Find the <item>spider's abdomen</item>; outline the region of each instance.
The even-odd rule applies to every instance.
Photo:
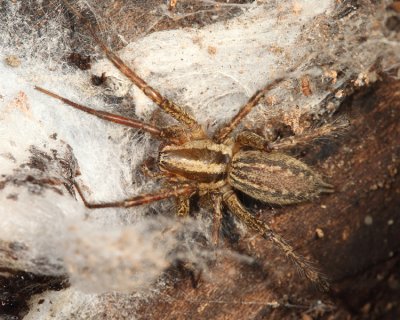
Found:
[[[209,140],[196,140],[180,145],[168,145],[160,150],[159,165],[161,169],[186,178],[187,179],[202,182],[213,182],[226,178],[227,166],[230,161],[232,152],[230,147],[222,144],[216,144]]]
[[[235,188],[256,199],[269,203],[282,205],[303,202],[311,199],[323,192],[332,192],[332,186],[324,182],[320,176],[304,163],[290,156],[277,152],[268,153],[260,151],[240,151],[233,156],[231,164],[228,170],[228,183]]]

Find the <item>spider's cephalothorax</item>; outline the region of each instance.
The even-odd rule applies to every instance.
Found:
[[[162,148],[159,155],[159,163],[160,169],[177,175],[189,180],[197,181],[201,183],[210,183],[220,181],[226,179],[227,168],[232,156],[232,147],[222,144],[217,144],[208,139],[206,140],[196,140],[188,142],[182,145],[168,145]]]
[[[272,230],[266,223],[255,218],[240,202],[234,190],[239,190],[253,198],[268,203],[282,205],[292,204],[310,200],[324,192],[332,192],[332,186],[324,182],[320,176],[304,163],[277,150],[288,146],[288,142],[282,141],[271,143],[261,136],[249,131],[243,131],[236,135],[235,139],[231,138],[231,134],[241,121],[264,96],[266,92],[284,79],[280,77],[254,94],[229,123],[220,128],[213,137],[209,138],[200,124],[182,108],[164,97],[142,79],[102,42],[97,35],[96,30],[82,15],[65,1],[66,4],[87,27],[110,61],[164,111],[178,121],[181,125],[161,128],[133,119],[86,107],[59,96],[45,89],[36,87],[40,91],[64,102],[68,105],[108,121],[143,130],[164,141],[159,153],[157,178],[161,178],[165,187],[157,192],[133,197],[122,201],[101,203],[91,203],[87,201],[77,183],[75,185],[85,205],[89,208],[122,207],[132,207],[172,197],[176,199],[178,216],[187,216],[189,212],[189,198],[195,194],[210,195],[214,202],[214,222],[213,239],[217,243],[222,214],[222,206],[224,206],[249,228],[271,241],[291,259],[309,279],[324,289],[328,288],[327,282],[309,262],[297,254],[289,244]],[[299,141],[304,142],[315,137],[315,133],[301,136]],[[289,144],[293,145],[297,141],[292,139]],[[327,133],[327,129],[321,132]]]

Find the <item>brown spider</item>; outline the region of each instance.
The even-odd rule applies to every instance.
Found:
[[[310,200],[322,193],[329,193],[333,191],[332,186],[324,182],[321,177],[303,162],[275,150],[289,147],[296,143],[309,141],[319,135],[329,132],[330,128],[298,137],[294,140],[283,139],[278,142],[271,143],[261,136],[249,131],[242,131],[234,139],[230,137],[232,132],[267,92],[285,78],[278,78],[261,90],[255,93],[233,118],[230,122],[221,127],[213,137],[209,137],[203,127],[189,114],[182,108],[166,98],[144,81],[115,54],[104,43],[97,35],[96,30],[77,10],[65,2],[67,5],[89,30],[108,58],[114,65],[164,111],[178,121],[179,125],[162,128],[137,120],[102,111],[95,110],[71,101],[40,87],[34,88],[61,101],[72,107],[94,115],[104,120],[143,130],[166,143],[159,149],[158,169],[157,177],[162,179],[167,187],[150,194],[144,194],[116,202],[92,203],[88,202],[76,181],[75,186],[86,207],[90,208],[123,207],[133,207],[172,197],[176,198],[178,216],[185,217],[189,212],[189,199],[195,194],[212,196],[214,206],[213,242],[217,242],[221,221],[223,204],[238,219],[251,229],[266,239],[270,240],[289,257],[305,276],[324,290],[328,290],[328,282],[308,261],[296,253],[292,247],[280,236],[276,234],[266,223],[254,217],[241,203],[234,190],[239,190],[255,199],[268,203],[282,205],[298,203]]]

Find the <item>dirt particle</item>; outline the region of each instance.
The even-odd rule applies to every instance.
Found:
[[[389,287],[393,290],[398,290],[400,286],[400,282],[398,278],[396,276],[392,275],[387,279]]]
[[[317,228],[315,231],[316,235],[317,238],[320,239],[324,238],[324,232],[321,228]]]
[[[82,70],[89,70],[91,67],[91,60],[90,56],[86,56],[82,55],[79,53],[73,52],[75,53],[71,53],[67,58],[67,61],[72,65],[73,65]]]
[[[12,193],[9,194],[5,197],[10,200],[14,200],[14,201],[18,200],[18,194]]]
[[[325,70],[324,75],[325,77],[330,78],[331,83],[334,84],[337,82],[337,78],[338,76],[337,71],[333,70]]]
[[[335,97],[338,99],[342,98],[344,95],[344,91],[343,90],[339,90],[335,93]]]
[[[374,185],[371,185],[369,189],[372,191],[374,191],[378,189],[378,188],[377,184],[372,184]]]
[[[388,165],[387,167],[390,177],[395,177],[397,175],[398,171],[397,167],[394,165]]]
[[[349,238],[350,232],[348,228],[345,228],[342,233],[342,240],[345,241]]]
[[[217,51],[217,48],[213,46],[208,46],[207,50],[208,54],[213,55],[215,55]]]
[[[334,103],[333,102],[329,102],[326,107],[326,108],[328,112],[332,112],[336,110],[336,107]]]
[[[361,312],[364,314],[369,314],[371,308],[371,304],[370,303],[366,303],[361,309]]]
[[[21,61],[20,60],[17,56],[13,55],[10,55],[5,58],[5,61],[7,65],[15,68],[20,66],[21,65]]]
[[[337,163],[337,167],[340,168],[342,168],[345,164],[346,163],[342,160],[341,160]]]
[[[303,95],[307,97],[311,95],[312,95],[312,93],[310,81],[308,76],[303,76],[301,79],[301,88]]]
[[[101,85],[107,80],[107,77],[104,71],[101,75],[102,76],[92,75],[91,80],[92,84],[96,86],[100,86]]]
[[[365,216],[364,220],[364,224],[368,226],[372,225],[373,224],[373,220],[372,216],[368,215],[366,216]]]
[[[168,9],[170,10],[174,10],[177,4],[177,0],[169,0]]]

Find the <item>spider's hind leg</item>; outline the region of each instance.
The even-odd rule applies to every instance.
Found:
[[[271,143],[272,149],[288,149],[300,145],[305,145],[322,138],[328,138],[337,134],[339,134],[345,130],[349,127],[349,122],[345,119],[340,119],[330,123],[326,124],[320,127],[309,130],[302,134],[297,135],[288,137]]]
[[[224,202],[232,213],[249,228],[258,233],[267,240],[270,240],[291,260],[308,279],[318,286],[322,291],[329,291],[329,284],[325,276],[324,276],[308,261],[303,257],[299,255],[294,251],[293,247],[286,242],[282,237],[278,235],[264,222],[257,219],[246,210],[240,202],[236,195],[233,191],[229,191],[224,194],[223,199]]]

